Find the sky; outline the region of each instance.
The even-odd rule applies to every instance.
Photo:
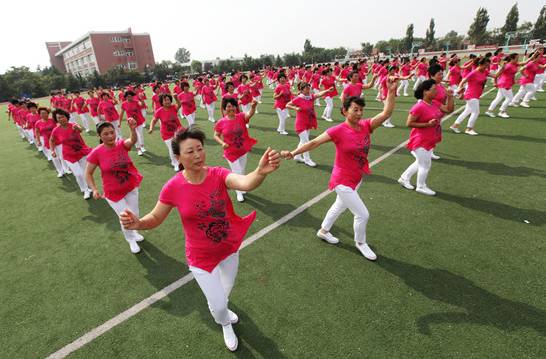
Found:
[[[407,24],[414,23],[416,37],[424,37],[431,17],[435,18],[437,38],[454,29],[460,34],[466,33],[479,6],[487,8],[490,18],[488,28],[501,27],[504,23],[506,15],[515,2],[502,0],[415,1],[399,0],[382,1],[356,0],[314,0],[310,1],[290,0],[259,1],[243,0],[224,1],[220,0],[182,1],[173,0],[133,2],[95,0],[91,2],[58,0],[54,2],[54,6],[45,6],[43,1],[27,0],[22,8],[18,2],[5,2],[1,5],[0,40],[3,49],[0,55],[0,74],[13,66],[27,66],[32,69],[50,65],[45,41],[72,41],[91,31],[112,31],[132,28],[132,32],[145,32],[150,34],[156,62],[167,60],[173,61],[177,48],[184,47],[191,51],[191,59],[202,60],[265,54],[281,54],[302,51],[304,42],[308,38],[315,47],[344,47],[357,50],[361,43],[404,37]],[[545,4],[544,0],[525,0],[519,2],[520,23],[524,21],[536,22],[541,7]]]

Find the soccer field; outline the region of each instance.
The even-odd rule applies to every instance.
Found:
[[[509,108],[512,119],[489,118],[482,114],[496,93],[495,89],[483,97],[476,127],[479,137],[451,133],[448,128],[457,115],[444,122],[444,138],[435,151],[442,158],[433,163],[427,184],[439,194],[430,198],[404,189],[395,181],[414,159],[405,148],[389,152],[408,139],[409,130],[405,125],[408,110],[416,99],[399,96],[393,117],[394,129],[378,128],[373,135],[370,162],[385,154],[372,168],[373,175],[366,177],[359,191],[371,214],[367,237],[379,260],[368,262],[353,245],[352,215],[347,210],[331,230],[342,242],[334,247],[314,236],[335,196],[331,193],[281,225],[267,232],[242,250],[238,278],[229,303],[241,320],[234,328],[239,337],[239,350],[231,354],[224,346],[221,327],[213,322],[204,297],[194,280],[70,354],[69,358],[430,358],[546,358],[546,350],[546,120],[546,94],[538,93],[531,109]],[[73,176],[58,179],[52,165],[28,143],[21,140],[14,125],[8,123],[3,105],[0,117],[1,218],[0,265],[1,316],[0,358],[44,358],[189,273],[185,264],[183,231],[176,210],[160,228],[142,234],[146,237],[140,254],[132,255],[122,235],[115,214],[105,201],[83,200]],[[255,209],[258,213],[248,237],[286,216],[326,190],[334,158],[334,145],[328,144],[311,153],[316,169],[288,160],[241,204],[232,196],[237,214],[244,215]],[[157,131],[145,137],[147,152],[140,158],[132,151],[133,161],[144,177],[140,191],[140,214],[152,210],[162,186],[174,174],[164,145]],[[259,141],[249,157],[247,171],[253,170],[265,148],[294,149],[299,141],[293,130],[294,115],[288,120],[289,136],[278,136],[271,89],[266,89],[258,114],[251,119],[250,135]],[[198,111],[197,123],[208,135],[206,145],[209,165],[228,166],[212,136],[212,126],[203,110]],[[382,105],[374,100],[375,90],[366,91],[366,118],[379,112]],[[99,143],[95,134],[83,135],[89,147]],[[320,119],[316,136],[332,124]],[[335,99],[334,124],[343,120]],[[324,107],[316,107],[319,117]],[[456,109],[465,104],[457,100]]]

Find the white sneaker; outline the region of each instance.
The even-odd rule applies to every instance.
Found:
[[[329,122],[333,122],[333,119],[329,118],[325,118],[324,117],[325,121]]]
[[[526,102],[521,102],[520,106],[526,108],[530,108],[530,105]]]
[[[309,159],[310,160],[304,161],[305,165],[309,166],[310,167],[316,167],[317,165],[313,160]]]
[[[462,133],[461,132],[459,128],[452,126],[448,127],[455,133],[458,134]]]
[[[366,243],[362,243],[356,242],[356,246],[357,248],[362,254],[365,258],[369,260],[374,261],[377,259],[377,256]]]
[[[212,118],[208,118],[208,122],[209,121],[213,123],[215,123],[215,120]]]
[[[441,157],[433,153],[431,155],[431,159],[434,160],[439,160]]]
[[[400,178],[399,177],[398,182],[403,187],[409,190],[414,190],[415,188],[411,183],[409,180],[406,180],[402,178]]]
[[[485,114],[486,115],[492,118],[495,118],[496,116],[493,112],[489,111],[486,111]]]
[[[128,242],[130,246],[130,249],[131,253],[135,254],[139,253],[141,249],[140,248],[136,241],[137,240],[129,240]]]
[[[509,106],[512,107],[519,107],[519,104],[515,103],[510,103]]]
[[[238,318],[237,314],[232,311],[228,309],[228,313],[230,322],[232,324],[237,324],[239,322],[239,318]]]
[[[73,173],[69,170],[65,170],[64,173],[69,175]]]
[[[86,200],[90,198],[92,193],[92,191],[91,190],[88,190],[84,191],[83,199],[84,198]]]
[[[279,134],[282,135],[288,135],[288,132],[283,130],[282,131],[278,131]]]
[[[305,163],[305,160],[304,160],[302,155],[296,155],[295,157],[294,155],[294,160],[297,162],[301,163]]]
[[[510,118],[510,116],[505,112],[500,112],[498,113],[499,117],[506,118]]]
[[[143,155],[143,151],[140,149],[137,150],[137,155],[140,156],[142,156]]]
[[[179,165],[175,165],[174,167],[173,165],[173,168],[175,172],[179,172]]]
[[[389,121],[385,122],[383,122],[382,125],[384,127],[389,128],[393,128],[396,126]]]
[[[427,187],[423,187],[421,188],[417,188],[416,191],[417,192],[425,195],[432,196],[436,195],[436,192]]]
[[[244,197],[242,193],[237,193],[236,196],[238,202],[243,202],[245,201]]]
[[[144,154],[146,151],[147,150],[143,147],[141,147],[141,150]]]
[[[57,176],[58,178],[62,178],[64,175],[64,173],[58,173]]]
[[[229,325],[223,325],[222,327],[225,345],[232,352],[236,350],[238,346],[238,340],[236,335],[231,324],[227,324]]]
[[[319,230],[316,235],[328,243],[333,244],[337,244],[339,243],[339,239],[333,236],[330,232],[324,233],[320,230]]]
[[[247,122],[246,127],[247,129],[250,128],[249,124]]]
[[[533,101],[537,101],[537,99],[534,95],[531,99]]]
[[[541,88],[536,91],[538,92],[545,92],[545,90]]]
[[[465,132],[465,134],[472,135],[470,136],[474,136],[478,135],[478,133],[472,129],[468,130],[470,129],[466,129]]]
[[[137,233],[136,238],[135,237],[136,242],[140,242],[144,240],[144,237],[139,233]]]

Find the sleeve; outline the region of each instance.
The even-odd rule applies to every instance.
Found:
[[[176,190],[175,183],[176,175],[172,178],[165,184],[160,192],[159,197],[159,202],[174,207],[176,207]]]
[[[222,120],[218,121],[214,126],[214,132],[218,133],[222,133],[223,129],[223,127],[224,121]]]
[[[214,174],[216,178],[217,177],[218,177],[221,183],[225,186],[225,182],[228,175],[231,174],[231,171],[223,167],[215,167],[213,168],[215,172]]]
[[[87,162],[91,163],[95,165],[99,166],[99,157],[97,153],[98,151],[98,147],[94,149],[87,155]]]
[[[338,143],[339,139],[338,133],[339,134],[340,125],[336,125],[338,126],[331,127],[326,130],[326,132],[330,137],[334,143]]]
[[[372,123],[372,119],[365,119],[360,121],[362,127],[369,133],[373,133],[373,129],[371,125]]]
[[[154,113],[154,119],[160,119],[161,109],[162,108],[158,108]]]
[[[417,104],[413,105],[409,112],[411,116],[420,117],[421,113],[421,107],[418,102]]]

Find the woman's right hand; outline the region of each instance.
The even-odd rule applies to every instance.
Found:
[[[126,209],[126,210],[122,212],[119,216],[120,221],[124,228],[128,230],[134,230],[139,229],[140,221],[138,217],[132,212],[130,210]]]
[[[95,200],[102,199],[105,197],[97,190],[93,190],[93,197]]]
[[[438,125],[439,121],[437,119],[433,119],[428,122],[429,127],[436,127]]]
[[[291,160],[294,157],[292,153],[289,151],[283,150],[285,151],[281,151],[281,157],[285,159]]]
[[[54,158],[58,157],[57,156],[55,151],[54,150],[51,152],[51,156]]]
[[[229,147],[229,144],[228,144],[224,142],[222,145],[223,149],[225,149]]]

